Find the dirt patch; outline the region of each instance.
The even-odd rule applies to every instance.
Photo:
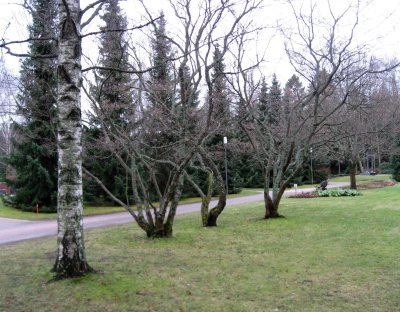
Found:
[[[303,193],[299,193],[294,195],[289,196],[289,198],[312,198],[319,197],[316,193],[312,192],[301,192]]]
[[[395,182],[390,180],[386,180],[384,181],[374,181],[357,185],[357,189],[360,190],[365,190],[370,189],[381,188],[389,186],[393,186],[397,183]]]

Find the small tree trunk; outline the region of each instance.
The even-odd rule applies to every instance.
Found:
[[[206,226],[209,227],[217,226],[217,220],[220,214],[224,208],[226,204],[226,196],[221,196],[220,194],[220,198],[218,203],[216,207],[215,207],[209,212],[207,220]]]
[[[265,203],[265,219],[276,218],[282,217],[282,216],[278,214],[278,211],[277,207],[272,200]]]
[[[264,175],[264,198],[265,212],[264,219],[278,218],[282,217],[282,216],[278,214],[278,209],[280,198],[280,196],[278,201],[275,200],[277,199],[272,199],[271,194],[270,196],[269,189],[270,175],[269,173],[270,169],[266,168]]]
[[[278,213],[279,204],[284,190],[284,188],[280,189],[277,193],[275,198],[272,198],[269,191],[269,181],[270,177],[269,174],[269,170],[266,170],[265,176],[264,179],[264,195],[265,213],[264,217],[265,219],[278,218],[282,218],[283,216]]]
[[[350,162],[349,165],[350,183],[350,189],[357,189],[356,180],[356,175],[357,167],[356,163]]]
[[[223,180],[219,172],[215,173],[216,178],[216,182],[217,188],[219,191],[219,197],[217,205],[212,209],[209,211],[206,226],[209,227],[213,226],[217,226],[217,219],[224,209],[226,205],[226,195],[225,186],[223,182]]]
[[[365,172],[365,169],[361,160],[359,162],[360,172]],[[369,166],[369,159],[366,159],[365,162],[367,163],[365,163],[367,170]]]
[[[264,193],[265,203],[265,214],[264,218],[266,219],[277,218],[284,218],[284,216],[280,215],[278,212],[279,205],[280,201],[280,197],[276,199],[272,199],[270,195]]]
[[[81,48],[79,15],[80,9],[79,0],[59,0],[59,34],[58,85],[58,150],[59,159],[58,166],[58,239],[57,245],[58,249],[56,262],[53,268],[57,278],[64,278],[80,276],[92,270],[86,260],[84,241],[82,214],[83,210],[82,197],[82,167],[80,88],[81,84]]]
[[[211,227],[212,226],[217,226],[217,219],[224,209],[226,205],[226,191],[224,181],[222,177],[221,173],[215,164],[209,156],[204,150],[203,147],[199,149],[200,154],[204,159],[210,168],[215,178],[216,185],[219,195],[218,204],[208,212],[206,223],[205,224],[203,220],[203,226]],[[207,197],[210,199],[211,195],[210,187],[208,191]],[[212,177],[213,176],[209,174],[209,188]],[[206,212],[206,210],[204,207],[203,211]]]
[[[203,227],[207,226],[208,214],[209,206],[209,202],[210,202],[206,196],[202,197],[201,212],[202,223]]]
[[[202,200],[201,211],[202,223],[203,227],[206,227],[208,222],[208,218],[209,204],[211,200],[212,194],[213,193],[214,177],[212,171],[211,171],[209,172],[208,173],[208,183],[207,194],[206,196],[203,192],[201,195]]]

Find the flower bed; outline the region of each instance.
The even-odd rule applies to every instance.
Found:
[[[318,197],[332,197],[351,196],[358,196],[362,195],[358,190],[350,189],[328,189],[326,190],[319,190],[314,193],[316,193]]]
[[[289,198],[311,198],[320,197],[314,192],[303,192],[293,195],[289,196]]]
[[[304,192],[293,195],[288,198],[307,198],[326,197],[331,197],[352,196],[358,196],[362,195],[358,190],[346,189],[329,189],[325,190],[319,190],[312,192]]]

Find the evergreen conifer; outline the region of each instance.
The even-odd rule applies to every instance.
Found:
[[[18,96],[18,112],[22,117],[22,121],[15,124],[16,130],[20,133],[19,140],[13,142],[13,150],[9,159],[9,164],[16,170],[16,179],[13,186],[16,192],[15,203],[22,209],[34,210],[37,203],[44,210],[55,211],[57,199],[57,169],[56,102],[57,85],[56,62],[57,45],[54,39],[57,35],[57,5],[55,0],[31,0],[32,14],[32,24],[28,27],[30,38],[42,38],[42,40],[31,41],[28,48],[31,56],[22,62],[21,79],[20,77],[21,91]]]

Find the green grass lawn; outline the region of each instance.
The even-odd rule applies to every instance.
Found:
[[[356,178],[357,183],[362,183],[374,181],[390,180],[392,179],[391,175],[387,174],[380,174],[372,176],[370,175],[357,175]],[[333,182],[350,182],[350,177],[348,176],[339,176],[341,177],[337,177],[329,179],[328,180],[328,181]]]
[[[0,197],[0,217],[17,219],[30,220],[34,220],[57,219],[57,213],[40,213],[38,214],[30,212],[23,211],[10,207],[4,205]],[[108,214],[111,213],[126,211],[123,207],[117,206],[84,206],[84,215]],[[242,189],[241,193],[235,194],[231,194],[227,197],[232,198],[242,196],[248,196],[257,194],[260,192],[256,189]],[[198,197],[194,197],[192,198],[187,198],[180,201],[181,204],[186,204],[198,202],[202,200]],[[214,197],[215,200],[218,197]]]
[[[55,238],[35,240],[0,247],[0,311],[366,311],[400,311],[400,186],[363,191],[364,196],[339,198],[283,199],[281,211],[287,218],[267,221],[261,219],[263,212],[262,202],[230,207],[220,216],[218,228],[201,228],[199,213],[176,217],[173,239],[150,240],[133,224],[93,230],[86,232],[86,244],[89,262],[99,273],[76,279],[47,283],[52,276],[49,270],[54,262]]]

